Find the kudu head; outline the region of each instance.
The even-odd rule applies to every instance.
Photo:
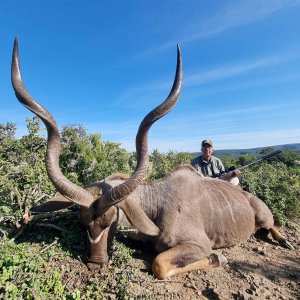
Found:
[[[22,80],[18,50],[18,42],[16,38],[14,45],[12,60],[11,75],[12,83],[16,96],[20,103],[37,115],[43,122],[47,129],[48,137],[45,161],[48,176],[60,195],[57,196],[42,204],[31,209],[33,213],[54,211],[62,209],[77,203],[80,207],[80,219],[87,229],[89,250],[87,256],[87,263],[90,268],[98,267],[108,262],[108,250],[118,222],[119,214],[119,208],[123,211],[130,223],[139,231],[148,235],[158,235],[159,229],[147,216],[137,203],[128,197],[139,185],[144,178],[148,165],[149,156],[148,151],[148,132],[152,124],[169,112],[175,106],[180,94],[182,83],[182,65],[179,47],[177,53],[177,62],[176,73],[172,89],[166,100],[145,116],[140,125],[136,137],[136,143],[137,165],[132,175],[128,179],[116,181],[113,185],[110,181],[103,180],[84,187],[77,186],[66,178],[62,173],[59,166],[59,158],[61,150],[61,137],[56,122],[50,113],[29,94]]]

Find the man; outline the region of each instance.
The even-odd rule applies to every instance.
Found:
[[[224,166],[220,159],[212,155],[214,148],[212,140],[203,140],[201,144],[201,149],[202,155],[195,158],[190,163],[200,172],[206,177],[219,177],[225,170]],[[233,185],[237,186],[239,183],[239,179],[237,178],[242,173],[238,170],[234,170],[234,171],[224,175],[220,178],[227,181]]]

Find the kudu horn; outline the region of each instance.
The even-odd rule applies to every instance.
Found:
[[[21,104],[41,118],[47,129],[48,137],[47,149],[45,162],[48,175],[58,192],[71,201],[84,207],[88,207],[96,200],[88,191],[81,187],[76,185],[68,180],[62,173],[59,166],[59,158],[61,150],[61,139],[56,122],[50,113],[41,105],[35,100],[31,96],[28,92],[22,80],[18,49],[18,41],[16,37],[13,50],[11,74],[12,83],[16,96]],[[182,63],[180,50],[178,45],[177,50],[177,62],[176,73],[172,89],[169,95],[165,101],[150,112],[143,120],[140,125],[136,138],[137,167],[131,177],[121,184],[108,190],[101,196],[97,210],[97,214],[101,214],[111,206],[114,205],[128,197],[138,186],[144,177],[148,166],[148,132],[151,126],[159,119],[169,112],[175,106],[180,94],[182,83]]]

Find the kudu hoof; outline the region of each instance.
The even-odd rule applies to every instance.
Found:
[[[209,257],[211,264],[217,267],[217,266],[221,266],[225,265],[228,261],[224,255],[220,253],[211,253]]]
[[[92,271],[101,269],[102,267],[108,263],[108,258],[99,258],[99,257],[95,259],[88,258],[86,262],[86,264],[89,270]]]
[[[291,243],[286,240],[283,241],[279,243],[282,245],[282,246],[291,250],[295,250],[295,249],[292,245]]]
[[[87,266],[90,271],[92,271],[99,270],[101,267],[101,265],[96,263],[92,263],[91,262],[87,263]]]

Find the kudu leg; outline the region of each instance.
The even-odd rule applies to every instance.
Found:
[[[249,199],[250,204],[254,211],[255,215],[255,219],[256,227],[258,228],[262,228],[268,230],[271,234],[274,240],[275,240],[280,244],[283,246],[292,250],[294,250],[294,248],[280,232],[274,227],[274,223],[273,216],[270,210],[267,206],[266,204],[256,197],[252,195]]]
[[[177,274],[184,273],[190,271],[210,268],[217,267],[227,262],[226,258],[222,255],[213,253],[209,255],[206,255],[201,248],[195,245],[191,244],[178,244],[170,249],[166,251],[161,253],[155,258],[152,266],[152,270],[155,276],[159,279],[164,279]]]
[[[280,232],[274,227],[270,228],[269,230],[271,234],[274,239],[274,240],[278,241],[279,244],[291,250],[294,250],[294,248]]]

